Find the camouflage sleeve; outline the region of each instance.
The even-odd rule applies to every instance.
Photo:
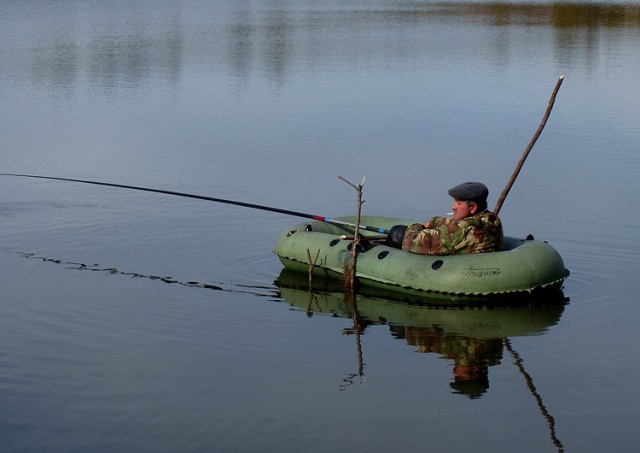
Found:
[[[432,228],[428,228],[421,224],[414,224],[408,227],[405,233],[402,248],[412,253],[434,255],[446,255],[456,253],[457,245],[464,241],[465,231],[457,226],[457,222],[451,222],[452,219],[442,218],[433,218],[426,225]]]
[[[424,225],[415,222],[406,229],[402,245],[402,249],[413,253],[419,253],[426,254],[430,248],[429,244],[424,241],[430,238],[424,233],[426,229]]]
[[[490,212],[485,212],[455,222],[452,218],[435,217],[424,225],[418,224],[411,225],[405,233],[402,248],[407,251],[420,254],[437,255],[480,253],[503,250],[503,238],[501,222],[496,215]]]

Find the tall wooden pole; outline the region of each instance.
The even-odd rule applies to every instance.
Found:
[[[564,75],[561,75],[558,80],[549,102],[546,112],[537,130],[522,156],[515,170],[508,183],[502,192],[495,207],[493,212],[497,215],[499,212],[505,199],[514,183],[524,163],[544,128],[549,117],[554,104],[556,96],[564,79]]]

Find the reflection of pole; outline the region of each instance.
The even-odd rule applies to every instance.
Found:
[[[511,353],[515,360],[515,364],[525,379],[528,388],[535,398],[542,414],[547,420],[550,430],[550,435],[553,442],[560,452],[565,451],[562,443],[557,437],[555,431],[555,421],[552,415],[548,411],[542,401],[541,397],[538,393],[531,377],[526,371],[523,366],[523,362],[520,356],[513,348],[508,338],[504,338],[504,342],[505,348]]]

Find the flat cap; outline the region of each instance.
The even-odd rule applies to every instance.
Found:
[[[448,190],[449,195],[455,199],[466,201],[471,201],[486,202],[489,192],[487,187],[483,183],[477,182],[465,182]]]

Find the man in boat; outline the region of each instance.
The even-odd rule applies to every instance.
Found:
[[[465,182],[452,188],[448,192],[453,198],[453,217],[435,217],[423,224],[416,223],[407,227],[403,225],[394,226],[390,232],[388,242],[411,253],[434,255],[446,255],[480,253],[499,251],[503,249],[504,245],[502,226],[501,222],[497,215],[487,209],[487,199],[489,191],[485,185],[479,182]]]

